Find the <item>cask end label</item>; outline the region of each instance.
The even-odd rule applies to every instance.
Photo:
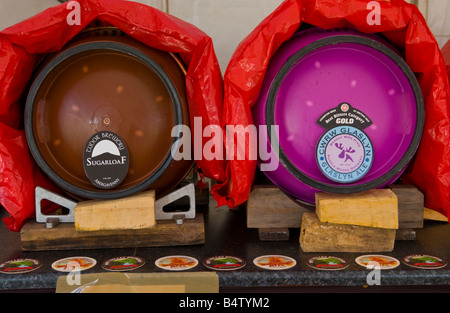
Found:
[[[95,186],[101,189],[112,189],[118,186],[125,178],[128,172],[129,166],[129,153],[125,143],[117,134],[109,131],[102,131],[92,136],[87,143],[83,155],[83,164],[86,175],[90,182]]]
[[[373,148],[371,140],[363,130],[372,124],[372,121],[362,112],[354,108],[349,103],[342,103],[337,107],[326,112],[317,120],[317,124],[326,129],[326,132],[320,137],[315,150],[317,164],[323,174],[330,180],[340,183],[350,183],[358,181],[366,175],[370,169],[373,162]]]

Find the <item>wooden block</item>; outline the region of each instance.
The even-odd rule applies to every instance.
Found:
[[[414,186],[410,185],[395,184],[390,186],[390,188],[396,195],[398,199],[398,208],[399,228],[423,228],[424,210],[424,195],[419,189]]]
[[[142,229],[151,228],[156,225],[155,214],[155,191],[151,190],[133,196],[111,200],[95,200],[79,202],[75,208],[75,229],[79,231],[117,230],[132,229]]]
[[[182,225],[177,225],[173,220],[158,221],[155,227],[147,229],[131,230],[108,230],[84,232],[76,231],[75,227],[73,223],[61,223],[57,227],[50,229],[45,228],[45,225],[31,221],[24,225],[20,233],[22,251],[31,251],[64,250],[91,249],[116,248],[141,247],[155,247],[176,246],[197,245],[205,243],[205,234],[204,219],[202,214],[197,213],[196,219],[186,219]]]
[[[260,228],[259,230],[258,228],[259,239],[262,241],[288,241],[290,236],[288,228]]]
[[[312,213],[304,213],[303,216],[299,240],[301,248],[305,252],[370,252],[374,253],[379,252],[389,252],[394,249],[396,230],[392,229],[378,228],[339,224],[325,223],[320,222],[316,214]]]
[[[383,189],[375,189],[353,194],[316,193],[316,214],[321,222],[325,222],[341,224],[346,224],[371,227],[393,229],[398,229],[398,204],[396,195],[389,188]]]
[[[249,197],[247,204],[247,228],[300,228],[301,222],[301,217],[303,212],[311,212],[314,208],[301,205],[289,197],[276,186],[264,185],[259,186],[255,186]]]
[[[396,232],[396,241],[400,241],[415,240],[416,238],[416,230],[414,229],[403,228],[401,229],[397,229]]]
[[[439,212],[426,208],[424,208],[424,219],[431,220],[446,222],[449,222],[448,218]]]

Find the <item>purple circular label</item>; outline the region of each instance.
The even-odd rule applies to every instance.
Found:
[[[345,134],[341,134],[333,138],[329,143],[325,151],[326,159],[329,166],[336,171],[340,173],[352,173],[360,167],[364,160],[364,156],[365,152],[362,143],[354,136]]]
[[[349,183],[357,181],[366,175],[372,165],[373,157],[373,149],[371,141],[365,133],[360,129],[350,126],[345,125],[336,127],[329,130],[320,138],[316,150],[316,158],[319,168],[326,177],[333,181],[341,183]]]

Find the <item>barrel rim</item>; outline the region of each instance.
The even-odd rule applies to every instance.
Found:
[[[272,138],[279,148],[279,160],[282,166],[295,178],[313,188],[327,192],[342,193],[349,193],[360,192],[378,187],[388,182],[404,171],[414,156],[419,146],[422,137],[424,125],[424,102],[420,86],[414,73],[401,56],[395,51],[389,48],[381,42],[366,37],[355,35],[332,35],[334,36],[319,39],[303,47],[288,58],[276,75],[270,86],[266,102],[266,112],[265,116],[267,136],[270,145],[273,149]],[[416,104],[416,125],[413,138],[406,152],[397,164],[393,166],[391,170],[373,180],[357,185],[353,185],[349,186],[348,184],[336,185],[319,181],[308,176],[301,171],[290,161],[279,142],[277,136],[272,137],[272,126],[275,125],[274,118],[274,113],[276,97],[282,81],[296,63],[308,54],[320,48],[330,45],[342,44],[340,43],[351,43],[364,45],[379,51],[383,53],[391,59],[402,71],[408,80],[413,90]]]
[[[173,160],[171,150],[169,150],[164,160],[151,176],[134,186],[121,190],[101,190],[97,191],[89,190],[76,186],[62,179],[47,163],[39,151],[38,146],[34,138],[34,132],[33,109],[36,95],[48,75],[61,63],[80,53],[88,52],[98,50],[119,52],[124,53],[142,62],[149,68],[154,71],[163,82],[169,92],[175,115],[175,121],[174,126],[183,124],[183,118],[182,107],[176,87],[170,78],[159,64],[143,52],[138,49],[123,43],[103,40],[104,41],[88,42],[72,47],[60,53],[41,69],[31,85],[25,105],[24,118],[25,133],[29,148],[32,155],[39,167],[58,185],[67,191],[83,198],[100,199],[114,199],[132,195],[147,188],[162,176],[164,172],[168,169]],[[181,144],[180,135],[173,137],[172,150],[177,151]]]

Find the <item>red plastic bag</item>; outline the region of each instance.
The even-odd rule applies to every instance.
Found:
[[[121,0],[78,0],[80,17],[79,26],[76,19],[71,19],[77,7],[66,3],[50,8],[33,17],[0,32],[0,202],[11,215],[3,220],[11,231],[19,231],[26,220],[34,215],[34,190],[37,185],[50,189],[55,189],[45,176],[41,174],[29,153],[21,120],[23,99],[38,55],[58,51],[71,39],[95,19],[113,25],[149,46],[168,52],[178,53],[188,67],[186,80],[187,94],[191,124],[195,117],[201,117],[203,128],[211,124],[220,126],[223,97],[223,81],[211,38],[194,26],[175,17],[148,6],[134,2]],[[197,160],[197,166],[204,176],[219,180],[225,180],[225,163],[220,160],[203,160]]]
[[[425,193],[425,205],[450,217],[450,147],[449,100],[450,92],[445,63],[434,37],[417,7],[401,0],[381,1],[356,0],[350,1],[324,0],[287,0],[265,19],[240,43],[229,64],[224,77],[224,100],[223,125],[241,125],[246,126],[252,124],[251,110],[258,96],[269,60],[283,42],[289,39],[303,22],[326,29],[345,27],[351,27],[366,33],[380,33],[384,35],[403,52],[407,63],[417,75],[424,96],[426,117],[423,138],[415,159],[402,178],[415,185]],[[227,204],[231,207],[235,207],[243,203],[248,199],[257,163],[248,158],[244,160],[231,159],[227,165],[227,180],[213,187],[213,194],[220,205]]]

